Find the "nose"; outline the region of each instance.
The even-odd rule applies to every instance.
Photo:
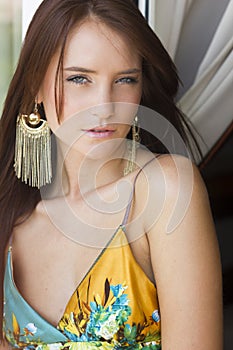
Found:
[[[92,111],[93,116],[97,117],[98,119],[103,121],[108,119],[112,117],[113,117],[114,113],[114,107],[112,102],[106,102],[97,105],[93,107],[93,113]]]
[[[93,108],[93,110],[92,114],[97,117],[101,120],[106,120],[113,116],[114,114],[114,105],[112,97],[111,89],[107,86],[104,86],[100,88],[97,94],[96,104]]]

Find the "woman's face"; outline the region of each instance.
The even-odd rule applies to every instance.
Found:
[[[64,99],[63,111],[59,121],[56,112],[54,92],[56,72],[59,54],[55,55],[50,64],[38,94],[38,101],[43,102],[48,122],[53,132],[62,138],[61,129],[65,130],[66,137],[70,143],[74,142],[81,153],[89,153],[90,147],[104,141],[121,138],[125,138],[129,130],[141,99],[142,87],[142,65],[141,60],[136,50],[128,41],[105,25],[99,22],[88,20],[72,31],[68,37],[64,57],[63,73]]]

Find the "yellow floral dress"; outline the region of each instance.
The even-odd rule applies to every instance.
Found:
[[[27,302],[18,291],[13,278],[11,248],[9,248],[5,270],[4,283],[4,315],[3,329],[4,335],[12,347],[29,350],[86,350],[97,349],[102,350],[113,349],[117,350],[124,349],[133,349],[156,350],[161,349],[160,320],[157,293],[155,285],[150,281],[136,261],[133,255],[125,233],[125,226],[132,201],[131,197],[122,225],[120,225],[107,245],[100,254],[72,295],[65,309],[63,316],[56,327],[52,325],[37,313]]]
[[[156,289],[154,285],[145,274],[135,260],[125,234],[124,227],[120,226],[111,240],[101,253],[71,297],[67,305],[63,316],[56,327],[50,324],[37,313],[22,297],[14,284],[11,265],[11,248],[9,248],[4,281],[4,323],[3,330],[6,338],[13,347],[24,349],[44,349],[58,350],[62,349],[77,350],[97,349],[101,350],[108,349],[160,349],[160,321]]]

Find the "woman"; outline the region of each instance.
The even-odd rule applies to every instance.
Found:
[[[218,250],[206,192],[198,171],[188,159],[181,156],[157,155],[164,152],[167,145],[159,136],[150,139],[148,130],[138,130],[138,117],[142,126],[149,107],[157,112],[170,124],[167,140],[173,139],[172,126],[188,145],[184,119],[173,102],[178,86],[178,78],[173,64],[159,41],[131,0],[68,0],[44,0],[36,13],[27,32],[17,69],[9,89],[1,121],[1,178],[0,182],[1,220],[1,253],[3,296],[3,349],[7,346],[32,349],[50,348],[63,349],[161,349],[222,349],[221,276]],[[51,129],[56,145],[51,164],[49,130]],[[147,148],[137,145],[139,139]],[[139,104],[146,106],[141,111]]]

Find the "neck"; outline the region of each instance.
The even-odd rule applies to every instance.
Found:
[[[89,157],[80,153],[76,149],[67,147],[66,145],[59,141],[57,143],[58,157],[57,171],[61,171],[61,173],[63,192],[71,199],[76,199],[80,197],[81,193],[84,194],[98,189],[119,180],[123,175],[125,163],[123,157],[125,153],[125,143],[120,144],[118,148],[113,151],[110,155],[100,158]]]

